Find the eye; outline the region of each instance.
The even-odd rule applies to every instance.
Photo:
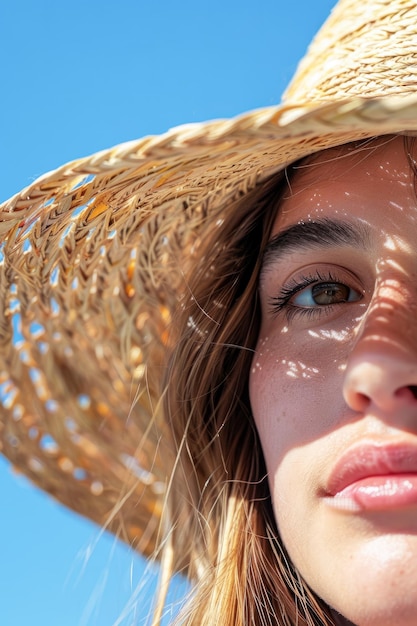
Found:
[[[300,317],[308,316],[309,319],[332,313],[334,307],[338,307],[347,303],[353,303],[362,300],[364,295],[360,280],[350,271],[341,267],[320,267],[316,266],[293,276],[279,288],[278,294],[269,299],[272,315],[279,315],[282,311],[286,316],[288,321]]]
[[[309,308],[317,306],[326,306],[348,302],[354,302],[360,300],[363,295],[356,290],[340,282],[329,282],[321,282],[309,285],[299,291],[293,296],[291,304],[297,307]]]

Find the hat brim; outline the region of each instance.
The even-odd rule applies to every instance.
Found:
[[[252,112],[234,119],[180,127],[160,136],[131,142],[70,163],[45,175],[1,206],[0,282],[3,307],[0,313],[0,431],[2,453],[26,476],[65,505],[114,532],[146,555],[153,553],[171,453],[164,449],[163,425],[151,420],[158,412],[170,317],[176,299],[181,259],[193,257],[199,239],[211,229],[220,209],[226,211],[229,202],[297,160],[320,150],[370,136],[417,132],[417,96],[364,99],[357,98],[318,106],[292,107],[278,106]]]

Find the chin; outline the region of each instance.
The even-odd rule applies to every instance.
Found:
[[[357,626],[417,626],[417,539],[415,535],[392,534],[373,538],[365,538],[362,545],[344,565],[340,564],[341,570],[337,580],[327,586],[328,594],[319,594],[340,616],[335,623],[342,625],[353,624]]]
[[[350,625],[359,626],[416,626],[417,620],[417,603],[407,603],[407,605],[393,606],[391,602],[389,607],[383,603],[377,606],[366,602],[364,607],[360,604],[354,607],[350,607],[345,617],[338,611],[332,608],[332,613],[334,620],[336,626],[346,626]]]

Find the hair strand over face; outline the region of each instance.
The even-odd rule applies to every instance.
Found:
[[[186,274],[184,294],[179,303],[172,330],[177,339],[170,361],[165,382],[165,416],[177,454],[164,511],[165,527],[170,529],[169,546],[175,545],[177,563],[195,583],[192,598],[179,617],[179,623],[191,626],[213,626],[220,623],[226,626],[271,626],[277,624],[277,615],[283,625],[332,624],[329,613],[313,595],[294,570],[280,543],[272,509],[264,461],[251,413],[248,392],[248,377],[259,328],[258,279],[263,254],[282,192],[283,180],[267,182],[235,200],[236,207],[228,207],[228,215],[219,215],[214,237],[205,243],[199,264]]]

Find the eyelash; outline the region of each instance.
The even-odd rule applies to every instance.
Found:
[[[313,285],[327,282],[341,284],[348,286],[346,283],[335,276],[329,271],[324,275],[318,271],[313,275],[300,276],[292,279],[287,283],[282,286],[278,295],[270,298],[271,311],[276,316],[284,310],[288,323],[297,316],[310,318],[320,316],[327,313],[333,307],[338,304],[319,305],[312,307],[303,307],[292,304],[291,301],[297,294],[306,288]]]

